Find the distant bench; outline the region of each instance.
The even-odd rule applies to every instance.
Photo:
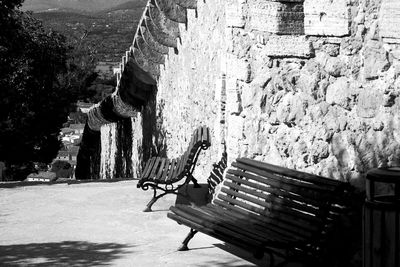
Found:
[[[146,212],[150,211],[153,204],[160,198],[169,193],[180,194],[178,189],[192,181],[195,187],[199,187],[197,181],[192,175],[199,155],[202,150],[206,150],[211,145],[210,138],[210,131],[208,127],[204,126],[200,126],[194,131],[187,149],[183,155],[175,159],[170,159],[163,157],[153,157],[146,163],[139,181],[137,187],[147,191],[151,187],[154,191],[153,197],[144,210]],[[157,195],[157,190],[162,191],[163,192]],[[179,182],[183,179],[182,183]]]
[[[315,263],[326,252],[329,238],[341,216],[348,212],[347,194],[351,188],[349,184],[342,182],[245,158],[240,158],[235,161],[225,174],[221,187],[211,204],[199,207],[195,206],[177,205],[171,207],[167,217],[191,228],[189,233],[179,250],[187,250],[189,242],[198,231],[243,248],[253,253],[256,258],[260,258],[267,252],[270,256],[269,266],[274,266],[275,256],[283,257],[284,261],[281,265],[293,261],[301,261]]]

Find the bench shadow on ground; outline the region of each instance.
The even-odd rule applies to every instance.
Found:
[[[218,244],[214,244],[214,246],[231,254],[237,256],[237,257],[249,262],[248,264],[239,265],[235,264],[234,265],[235,261],[232,261],[231,265],[229,262],[209,262],[206,264],[212,264],[208,266],[227,266],[244,267],[265,266],[269,259],[268,260],[268,255],[263,255],[265,256],[261,259],[256,259],[252,254],[237,247],[233,245],[226,243],[216,243]]]
[[[36,243],[12,245],[6,245],[0,246],[0,263],[4,266],[101,266],[110,264],[113,261],[120,258],[124,255],[133,252],[126,250],[134,246],[130,245],[113,243],[94,243],[83,241],[62,241],[64,242],[46,243]]]

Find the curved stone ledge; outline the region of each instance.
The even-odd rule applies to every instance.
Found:
[[[143,14],[135,35],[132,46],[125,54],[120,65],[120,73],[117,74],[117,86],[115,92],[111,95],[106,97],[99,103],[92,107],[88,114],[88,128],[94,131],[99,131],[101,126],[105,124],[118,121],[122,118],[134,117],[140,109],[146,102],[151,94],[155,89],[160,73],[160,64],[164,64],[165,60],[165,55],[169,54],[169,47],[177,49],[177,40],[180,36],[179,23],[187,23],[187,8],[193,9],[197,8],[197,0],[149,0]]]
[[[189,9],[197,9],[197,0],[173,0],[176,4],[184,8]]]
[[[135,39],[136,43],[140,50],[146,58],[147,58],[152,62],[156,64],[164,64],[165,60],[164,54],[162,54],[158,52],[151,49],[142,37],[143,36],[138,35]]]
[[[95,131],[100,131],[100,129],[102,125],[110,123],[110,121],[109,121],[104,118],[100,108],[99,109],[100,103],[98,103],[92,107],[88,113],[88,124],[89,128]]]
[[[148,45],[151,49],[161,54],[165,54],[164,55],[168,54],[169,50],[169,47],[162,44],[156,41],[149,31],[145,26],[141,26],[139,30],[139,32],[144,40]]]
[[[157,28],[163,32],[164,32],[176,39],[180,36],[179,27],[179,23],[168,18],[165,13],[164,13],[156,6],[151,5],[148,10],[151,18]]]
[[[147,14],[147,15],[144,19],[145,24],[150,33],[156,42],[157,42],[165,46],[170,47],[177,48],[177,41],[175,37],[166,32],[164,32],[156,26],[149,14]]]
[[[160,72],[160,69],[159,64],[154,63],[149,60],[141,51],[138,45],[136,40],[135,40],[133,52],[133,57],[137,64],[142,70],[146,72],[151,76],[153,80],[157,80],[159,76]]]
[[[112,95],[109,95],[100,102],[99,108],[102,115],[107,121],[111,122],[115,122],[119,121],[122,117],[122,116],[114,111],[114,102],[112,98]]]
[[[186,23],[187,21],[187,13],[185,8],[176,4],[174,0],[152,0],[151,2],[156,4],[157,7],[171,20],[180,23]]]
[[[137,114],[138,111],[132,105],[128,104],[121,99],[120,93],[121,92],[117,91],[111,95],[111,98],[113,105],[112,107],[114,112],[120,116],[124,118],[127,118],[132,117]]]

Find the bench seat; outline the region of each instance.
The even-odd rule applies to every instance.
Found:
[[[202,150],[206,150],[211,145],[210,136],[210,129],[206,126],[199,126],[193,133],[192,137],[186,150],[180,157],[172,159],[161,157],[153,157],[147,161],[137,185],[137,187],[147,191],[151,187],[154,191],[153,197],[147,205],[144,211],[150,211],[153,204],[160,198],[168,193],[179,194],[178,189],[192,181],[196,187],[199,187],[197,181],[192,175],[199,155]],[[157,195],[157,190],[163,192]]]
[[[270,262],[268,266],[273,266],[276,255],[282,257],[287,261],[306,259],[315,262],[315,259],[321,258],[330,236],[341,217],[348,212],[349,206],[347,195],[351,190],[351,186],[347,183],[329,179],[319,176],[293,170],[245,158],[238,158],[225,173],[221,187],[217,190],[212,203],[201,207],[182,205],[171,206],[168,217],[192,229],[179,250],[188,250],[187,243],[198,231],[243,248],[253,253],[257,257],[261,257],[265,252],[270,255]]]

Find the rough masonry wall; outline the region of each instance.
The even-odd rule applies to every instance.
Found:
[[[255,0],[233,1],[242,7],[236,17],[245,18],[242,25],[231,23],[231,34],[228,55],[227,91],[228,135],[228,157],[244,156],[341,180],[349,180],[359,187],[363,186],[363,177],[370,168],[400,164],[400,133],[399,102],[400,82],[399,47],[400,35],[398,29],[400,3],[389,0],[332,1],[328,0],[282,1],[260,1],[271,5],[256,6],[257,12],[252,11]],[[304,11],[304,29],[284,29],[280,32],[272,31],[266,26],[263,31],[259,24],[253,25],[252,21],[261,21],[267,18],[274,24],[279,25],[282,18],[298,20],[299,14],[283,14],[290,7],[297,6],[298,13]]]
[[[221,155],[223,147],[219,132],[221,104],[217,101],[221,97],[216,95],[216,89],[221,83],[221,58],[223,54],[225,44],[224,35],[225,26],[224,7],[225,0],[210,0],[205,3],[199,0],[197,4],[197,11],[188,9],[188,25],[180,24],[180,39],[176,50],[171,48],[163,66],[158,83],[157,102],[157,113],[159,140],[153,141],[162,146],[166,156],[173,158],[179,156],[186,150],[192,134],[196,127],[200,125],[208,125],[212,132],[212,146],[200,155],[198,165],[195,170],[195,174],[203,183],[211,170],[213,162],[217,162]]]

